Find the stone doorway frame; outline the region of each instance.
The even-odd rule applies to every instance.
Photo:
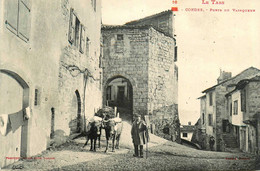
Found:
[[[82,104],[79,91],[77,89],[75,92],[77,99],[77,132],[80,132],[81,130],[81,119],[82,105],[81,107]]]
[[[133,115],[134,109],[134,103],[135,99],[134,98],[134,93],[136,92],[134,92],[136,85],[135,86],[135,81],[130,77],[119,75],[115,75],[113,76],[107,77],[109,78],[105,80],[104,78],[103,83],[104,83],[103,86],[103,106],[106,106],[106,98],[107,88],[109,84],[109,83],[118,78],[122,78],[125,79],[130,86],[132,90],[132,92],[130,96],[131,102],[130,107],[131,115]],[[132,118],[133,120],[133,117]]]
[[[23,89],[23,97],[22,108],[24,109],[29,106],[29,97],[30,91],[29,86],[27,83],[20,75],[13,71],[5,69],[0,69],[0,73],[1,73],[5,74],[9,76],[18,82]],[[28,147],[28,129],[29,131],[28,124],[28,120],[24,120],[24,123],[22,127],[21,134],[21,144],[20,153],[20,157],[27,157]]]

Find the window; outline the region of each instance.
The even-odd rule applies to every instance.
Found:
[[[212,114],[208,114],[208,125],[211,126],[213,125],[213,121]]]
[[[209,105],[212,106],[213,102],[213,95],[211,91],[209,94]]]
[[[80,31],[80,22],[78,18],[76,18],[75,27],[75,36],[74,34],[75,44],[73,44],[77,47],[79,47],[80,37],[79,39]]]
[[[123,40],[123,34],[117,34],[117,40]]]
[[[164,129],[163,127],[163,133],[169,135],[170,130],[169,127],[165,127]]]
[[[75,30],[76,16],[74,13],[74,11],[72,8],[70,11],[70,22],[69,26],[70,24],[69,29],[69,41],[72,45],[75,41]]]
[[[202,113],[202,124],[206,123],[205,122],[205,115],[206,114]]]
[[[7,5],[6,10],[6,21],[5,21],[7,29],[8,29],[15,34],[20,38],[25,41],[29,41],[30,20],[30,0],[10,0],[6,1]]]
[[[174,62],[178,61],[177,60],[177,51],[178,47],[176,46],[175,45],[174,58]]]
[[[35,106],[39,106],[40,104],[40,93],[39,89],[35,89],[35,93],[34,104]]]
[[[80,52],[83,53],[84,53],[85,41],[85,28],[82,24],[81,26],[81,30],[80,39]]]
[[[69,34],[68,41],[73,45],[77,47],[81,53],[84,53],[85,47],[86,38],[85,37],[85,26],[80,23],[80,21],[76,15],[73,9],[71,9],[70,14]]]
[[[183,137],[187,137],[187,133],[183,133]]]
[[[233,114],[236,115],[238,114],[238,101],[236,99],[234,102],[234,107]]]
[[[124,51],[124,40],[123,42],[124,38],[123,34],[117,34],[116,37],[117,41],[115,43],[115,52],[118,53],[123,53]]]

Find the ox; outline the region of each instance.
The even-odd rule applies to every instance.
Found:
[[[106,148],[105,153],[107,152],[109,143],[109,140],[112,139],[112,152],[114,152],[114,148],[119,149],[119,142],[123,127],[122,119],[117,117],[117,118],[110,119],[105,116],[105,117],[103,121],[105,131],[106,139]],[[115,144],[115,139],[116,141],[116,147]]]
[[[91,140],[91,144],[90,151],[96,151],[96,142],[98,138],[99,142],[99,148],[100,146],[101,127],[101,124],[102,118],[100,118],[96,116],[89,121],[87,121],[86,136],[86,142],[83,147],[83,149],[86,145],[87,146],[89,139]]]

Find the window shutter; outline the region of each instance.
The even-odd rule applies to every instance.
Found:
[[[72,8],[70,11],[70,16],[69,31],[69,39],[68,37],[69,42],[73,44],[75,41],[75,30],[76,18],[76,14],[75,16],[74,11]]]
[[[29,41],[30,25],[30,5],[29,0],[20,0],[19,3],[19,13],[18,30],[18,36],[27,41]]]
[[[6,21],[7,27],[8,29],[16,34],[17,34],[17,30],[18,16],[18,0],[9,0],[7,1],[7,5],[6,12],[7,10],[6,17]]]
[[[174,56],[174,62],[177,62],[177,51],[178,47],[176,46],[175,45]]]
[[[83,53],[84,53],[85,41],[85,28],[82,24],[81,26],[81,30],[80,39],[80,52]]]

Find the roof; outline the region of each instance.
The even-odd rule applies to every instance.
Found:
[[[136,20],[135,20],[125,23],[125,25],[131,25],[135,24],[139,22],[141,22],[145,20],[152,19],[150,18],[155,18],[166,14],[170,14],[174,13],[170,10],[167,10],[162,12],[149,16]]]
[[[143,28],[147,29],[151,27],[152,26],[146,25],[102,25],[102,29],[107,29],[105,30],[114,29],[122,29],[120,28],[125,29],[136,29]]]
[[[197,98],[198,99],[206,98],[206,95],[204,95]]]
[[[236,84],[236,88],[230,92],[225,95],[226,97],[230,95],[234,92],[238,90],[240,90],[244,88],[248,83],[253,82],[260,82],[260,75],[258,75],[249,79],[244,79],[240,81]]]
[[[209,88],[204,90],[203,92],[202,90],[202,93],[206,93],[207,92],[216,89],[214,88],[228,81],[230,81],[234,79],[243,73],[249,70],[253,70],[251,69],[258,70],[260,73],[260,70],[254,67],[249,67],[251,68],[248,68],[241,72],[235,76],[230,78],[230,79],[225,80]]]
[[[102,26],[101,30],[105,30],[120,29],[147,29],[152,28],[158,32],[162,33],[163,34],[168,37],[172,38],[176,43],[176,39],[172,36],[170,34],[166,33],[158,28],[156,28],[151,25],[102,25]]]
[[[182,132],[193,132],[195,130],[195,126],[193,125],[181,125],[180,130]]]

